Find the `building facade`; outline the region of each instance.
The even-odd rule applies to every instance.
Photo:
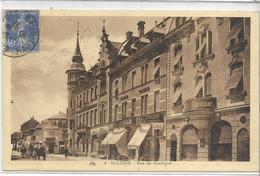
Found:
[[[77,32],[76,50],[70,67],[66,72],[68,76],[68,135],[68,145],[79,154],[110,159],[131,160],[169,160],[173,161],[182,160],[225,160],[234,161],[249,160],[250,86],[250,18],[213,18],[201,17],[197,18],[183,17],[168,17],[145,33],[145,22],[140,20],[137,24],[138,35],[134,36],[132,31],[126,32],[126,39],[120,43],[111,41],[103,26],[100,49],[100,56],[95,66],[88,70],[84,66],[79,44],[79,32]]]
[[[34,130],[32,137],[33,139],[33,143],[43,143],[45,144],[45,148],[47,153],[62,153],[64,152],[65,144],[66,146],[68,142],[67,140],[68,136],[67,127],[67,114],[61,112],[47,119],[42,121]]]

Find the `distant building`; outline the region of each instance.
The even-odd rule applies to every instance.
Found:
[[[13,145],[13,149],[15,150],[19,147],[18,146],[22,139],[22,132],[13,132],[11,135],[11,144]]]
[[[66,72],[68,76],[67,82],[68,92],[68,145],[82,155],[97,156],[103,156],[105,152],[107,157],[113,159],[160,160],[223,160],[234,161],[249,160],[250,84],[250,18],[243,18],[201,17],[197,18],[183,17],[168,17],[145,32],[145,22],[141,21],[137,23],[138,29],[138,36],[134,36],[132,31],[127,32],[125,41],[121,43],[110,41],[104,27],[102,31],[100,54],[97,64],[87,71],[84,66],[79,44],[79,32],[77,32],[76,50],[70,67]]]
[[[68,135],[67,132],[67,114],[61,112],[47,119],[42,121],[34,130],[34,132],[32,136],[33,137],[33,141],[37,143],[40,142],[45,143],[47,152],[50,153],[62,153],[66,144]]]
[[[20,130],[22,133],[22,137],[24,138],[33,134],[34,127],[35,128],[39,123],[38,121],[33,118],[35,117],[32,117],[32,118],[21,125],[21,129]]]

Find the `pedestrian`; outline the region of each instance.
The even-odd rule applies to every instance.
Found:
[[[33,156],[33,146],[34,145],[30,144],[28,149],[29,155],[30,160]]]
[[[33,158],[35,161],[37,154],[37,146],[36,143],[33,147],[33,153],[32,156],[33,154]]]
[[[66,146],[64,150],[65,158],[67,158],[68,152],[68,150]]]
[[[43,160],[45,160],[46,156],[46,154],[43,144],[41,144],[40,147],[39,152],[42,157],[43,155]],[[40,156],[39,155],[39,157],[40,157]]]

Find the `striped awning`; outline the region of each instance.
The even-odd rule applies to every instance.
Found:
[[[173,65],[176,65],[179,61],[182,56],[182,53],[181,52],[179,53],[174,57],[173,61]]]
[[[176,92],[174,94],[173,101],[174,103],[177,102],[177,101],[181,94],[182,93],[181,88],[177,88]]]
[[[238,36],[241,31],[243,27],[244,26],[241,25],[234,27],[229,33],[227,37],[227,40],[231,40],[237,37],[238,37]]]
[[[137,128],[133,136],[129,142],[128,145],[128,149],[135,149],[140,146],[148,133],[151,127],[151,125],[149,124],[142,124],[141,126]]]
[[[198,49],[195,54],[195,55],[199,55],[198,54],[202,52],[200,51],[202,51],[205,46],[206,48],[206,41],[207,43],[206,39],[203,39],[203,41]]]

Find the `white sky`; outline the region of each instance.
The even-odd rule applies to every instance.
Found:
[[[106,30],[109,35],[109,39],[113,41],[122,42],[125,40],[125,33],[128,31],[133,31],[135,36],[137,33],[137,22],[141,20],[145,21],[146,31],[152,28],[157,20],[159,23],[163,17],[89,17],[53,17],[48,16],[40,18],[40,51],[35,53],[31,53],[19,58],[12,59],[12,98],[13,102],[12,107],[12,131],[19,131],[21,124],[34,116],[39,122],[56,114],[60,111],[66,112],[67,102],[66,80],[68,76],[64,73],[69,66],[75,49],[76,38],[77,22],[79,20],[80,28],[80,45],[86,69],[97,62],[100,42],[101,32],[104,18],[106,21]]]

